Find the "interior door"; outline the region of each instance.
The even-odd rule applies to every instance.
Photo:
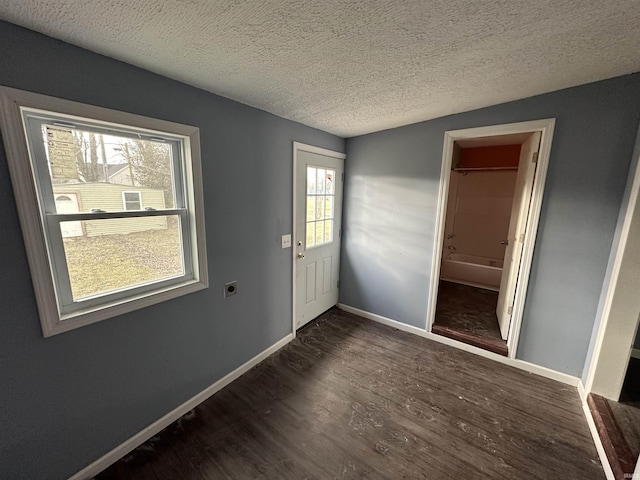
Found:
[[[537,163],[537,154],[540,142],[540,132],[534,132],[527,141],[522,144],[512,206],[507,239],[508,243],[506,247],[497,306],[496,310],[502,338],[506,340],[508,335],[513,306],[520,268],[524,239]]]
[[[295,276],[295,329],[299,328],[338,303],[338,286],[340,262],[340,242],[343,186],[344,155],[330,152],[323,154],[297,149],[296,154],[295,200],[296,208],[294,248]]]

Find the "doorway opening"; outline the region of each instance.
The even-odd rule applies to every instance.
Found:
[[[583,397],[586,401],[607,459],[603,464],[610,470],[615,478],[630,478],[640,473],[640,349],[639,323],[640,299],[637,294],[640,283],[638,256],[640,241],[640,168],[637,154],[640,140],[637,140],[622,205],[624,213],[619,220],[618,226],[620,233],[612,248],[612,260],[609,277],[603,289],[600,311],[600,322],[593,347],[593,353],[587,368]]]
[[[638,473],[638,464],[640,464],[640,359],[632,356],[629,360],[619,398],[616,400],[593,393],[587,394],[587,403],[595,424],[598,435],[601,441],[610,467],[616,479],[621,478],[633,478],[634,472]]]
[[[430,331],[501,355],[514,357],[538,221],[554,120],[541,121],[449,132],[445,135],[437,231],[430,301]]]
[[[631,452],[630,463],[634,467],[637,459],[640,455],[640,358],[632,356],[629,360],[620,396],[617,402],[609,399],[607,400],[612,411],[614,420],[621,432],[621,436]]]

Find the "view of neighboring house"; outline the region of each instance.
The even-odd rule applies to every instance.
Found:
[[[106,181],[111,184],[130,185],[135,185],[135,180],[131,178],[133,174],[133,168],[126,164],[107,164],[107,172],[108,176]],[[101,176],[104,177],[104,171]]]
[[[105,170],[100,169],[99,177],[101,181],[84,183],[53,183],[53,189],[58,213],[66,213],[89,212],[96,209],[107,211],[140,210],[147,208],[160,209],[165,208],[164,194],[162,190],[139,186],[132,181],[131,170],[126,164],[108,164],[106,170],[107,174],[107,182],[103,181]],[[167,228],[166,217],[162,216],[131,219],[114,219],[107,221],[72,221],[64,223],[62,231],[63,237],[94,236],[109,234],[124,234],[147,230],[153,230]]]

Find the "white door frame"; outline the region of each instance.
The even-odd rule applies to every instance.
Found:
[[[296,338],[296,275],[297,263],[296,252],[297,242],[296,219],[297,209],[296,205],[297,189],[296,183],[297,173],[297,162],[298,152],[302,151],[344,160],[347,154],[293,141],[293,176],[292,181],[293,185],[292,210],[292,241],[291,250],[292,272],[292,317],[291,321],[293,338]]]
[[[526,226],[526,233],[522,254],[522,260],[507,343],[510,358],[515,358],[520,333],[525,300],[540,214],[555,124],[555,118],[546,119],[449,131],[445,132],[436,219],[429,297],[426,323],[428,333],[431,330],[435,317],[446,213],[454,142],[458,140],[492,136],[533,132],[537,131],[541,132],[541,140],[528,220]]]

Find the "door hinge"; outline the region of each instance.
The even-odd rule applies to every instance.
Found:
[[[513,306],[509,306],[511,307],[508,307],[507,311],[508,315],[512,315],[513,311]]]
[[[525,234],[521,234],[519,239],[520,243],[524,243],[525,238]]]
[[[342,236],[342,228],[340,228],[339,231],[339,235],[338,235],[340,239]]]
[[[340,286],[340,280],[338,280],[337,283],[337,287],[339,290]]]
[[[538,159],[538,152],[534,152],[532,156],[532,161],[533,163],[537,163]]]
[[[344,182],[344,172],[342,172],[341,175],[341,181]]]

